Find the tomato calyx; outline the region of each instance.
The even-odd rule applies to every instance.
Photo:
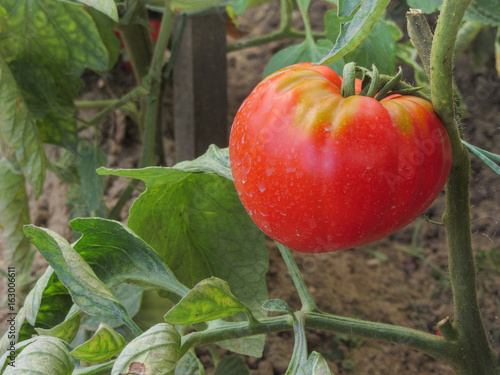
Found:
[[[371,71],[366,68],[357,66],[353,62],[345,65],[343,71],[343,80],[341,88],[341,95],[346,98],[350,96],[357,95],[365,96],[374,98],[380,102],[389,95],[411,95],[420,97],[429,100],[425,95],[419,92],[423,87],[414,87],[407,83],[401,80],[402,76],[402,70],[400,67],[395,76],[380,74],[374,64]],[[360,72],[362,84],[360,93],[356,93],[355,87],[356,76]]]

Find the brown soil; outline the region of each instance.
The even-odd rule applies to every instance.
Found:
[[[317,302],[319,308],[329,313],[410,327],[436,333],[436,323],[447,316],[453,317],[449,285],[446,280],[447,252],[444,229],[420,219],[411,225],[392,236],[361,248],[320,255],[293,254]],[[454,373],[446,365],[423,354],[407,349],[403,346],[309,330],[308,335],[309,350],[315,350],[324,354],[336,375],[349,374],[450,375]],[[465,138],[472,143],[496,153],[500,153],[500,83],[491,60],[485,73],[474,73],[468,59],[462,58],[457,69],[457,82],[470,111],[464,125]],[[476,248],[486,250],[500,246],[499,210],[500,206],[499,177],[477,160],[472,160],[473,171],[471,181],[473,240]],[[262,72],[269,58],[288,41],[275,43],[228,54],[229,105],[227,118],[232,119],[242,101],[262,77]],[[117,111],[101,125],[101,144],[109,156],[108,167],[130,168],[137,166],[140,152],[139,138],[133,124]],[[32,220],[36,225],[47,227],[70,239],[71,233],[68,225],[70,210],[65,201],[67,190],[52,173],[48,173],[43,195],[31,204]],[[253,375],[285,374],[293,347],[293,334],[289,332],[268,335],[266,348],[262,359],[246,358]],[[480,285],[486,285],[489,289],[479,288],[480,303],[486,326],[496,350],[500,350],[499,302],[500,298],[500,271],[483,280],[480,269]],[[276,247],[269,241],[270,269],[267,277],[270,297],[284,299],[294,308],[300,308],[299,300],[289,275]],[[120,95],[133,85],[133,78],[119,66],[98,80],[92,73],[86,76],[88,91],[82,93],[82,98],[95,99]],[[276,3],[265,8],[257,9],[241,20],[242,26],[253,36],[278,25]],[[127,179],[111,177],[107,181],[106,203],[112,207],[128,183]],[[431,219],[439,220],[444,204],[442,195],[426,213]],[[327,4],[313,1],[311,14],[316,15],[316,27],[321,28],[321,17]],[[170,166],[174,163],[169,130],[165,132],[166,151]],[[443,270],[442,275],[421,259],[407,254],[408,250],[418,251],[421,256]],[[165,101],[166,124],[171,124],[171,101],[167,93]],[[37,257],[37,271],[44,266],[44,259]],[[54,157],[58,151],[48,147],[49,156]],[[93,114],[88,111],[79,115],[89,119]],[[122,220],[126,219],[128,206],[122,212]],[[416,240],[412,245],[412,235]]]

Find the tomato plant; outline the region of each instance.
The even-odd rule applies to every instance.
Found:
[[[280,0],[279,20],[274,31],[258,36],[248,35],[217,50],[223,54],[284,39],[300,41],[277,52],[261,69],[266,77],[248,97],[235,119],[229,148],[210,147],[202,156],[167,167],[162,133],[164,102],[172,77],[183,77],[175,67],[178,63],[193,73],[198,57],[180,58],[183,46],[193,47],[194,36],[213,34],[191,26],[208,15],[224,23],[228,16],[238,28],[238,16],[251,6],[259,6],[269,0],[153,0],[121,1],[3,0],[0,10],[0,226],[3,232],[2,250],[8,318],[0,344],[0,374],[35,372],[44,375],[77,375],[151,373],[193,375],[206,373],[195,349],[209,344],[216,375],[248,374],[250,370],[239,355],[262,357],[268,333],[293,331],[295,341],[288,369],[275,367],[268,372],[302,375],[332,374],[328,359],[341,348],[329,346],[324,355],[308,349],[307,328],[360,340],[371,339],[416,350],[444,363],[459,375],[500,374],[500,360],[490,328],[492,314],[483,319],[484,304],[478,302],[469,199],[470,152],[500,175],[500,156],[464,141],[453,77],[453,60],[471,44],[478,51],[485,33],[491,37],[499,25],[500,3],[490,0],[449,0],[430,2],[376,0],[332,1],[324,16],[325,31],[319,31],[307,16],[311,0]],[[322,275],[332,270],[318,267],[322,279],[310,291],[289,248],[313,253],[361,245],[398,230],[419,215],[440,192],[445,183],[445,208],[437,232],[447,235],[448,265],[427,262],[453,290],[450,300],[439,300],[451,313],[432,308],[434,316],[417,325],[407,310],[408,326],[397,325],[387,309],[380,320],[367,314],[364,319],[335,315],[328,304],[314,302],[315,292],[340,293]],[[29,196],[39,197],[45,186],[45,173],[49,169],[71,187],[73,207],[69,236],[31,224]],[[106,169],[108,148],[100,145],[108,124],[100,121],[119,109],[134,122],[142,144],[135,169]],[[100,100],[84,100],[78,91],[83,81],[103,83],[119,57],[120,44],[113,31],[119,31],[134,74],[134,83],[122,97]],[[265,232],[274,238],[298,294],[301,305],[294,309],[286,303],[289,290],[272,291],[283,299],[268,299],[269,255]],[[393,3],[425,6],[429,12],[441,8],[433,36],[424,13],[414,10],[407,13],[409,43],[395,22]],[[188,114],[200,111],[198,89],[209,92],[203,74],[189,75],[179,100]],[[429,99],[401,81],[401,72],[389,77],[403,61],[415,69],[415,81],[424,85]],[[119,197],[107,190],[106,175],[132,179]],[[36,281],[31,279],[34,246],[49,265]],[[358,256],[366,247],[348,253],[301,257],[319,263],[348,255],[357,267]],[[116,221],[141,180],[145,185],[129,209],[126,224]],[[156,36],[150,34],[150,18],[162,17]],[[126,152],[109,163],[118,168],[123,168]],[[33,286],[21,308],[22,287]],[[415,261],[428,260],[417,251],[410,252]],[[79,114],[90,109],[99,110],[89,118]],[[46,152],[46,143],[54,144],[57,152]],[[370,278],[363,274],[355,276],[365,284]],[[344,312],[358,315],[355,304]],[[202,64],[219,66],[204,56]],[[358,288],[371,299],[371,289]],[[225,350],[221,360],[215,345]],[[339,372],[353,369],[340,364]],[[372,260],[366,251],[361,261]],[[296,25],[298,11],[303,22]],[[192,131],[190,120],[184,130]]]
[[[324,252],[359,246],[387,236],[410,223],[428,207],[442,190],[451,167],[451,151],[449,139],[443,126],[429,102],[415,96],[393,95],[383,99],[360,95],[342,96],[342,80],[331,68],[304,63],[291,66],[274,73],[259,83],[239,109],[233,124],[230,141],[231,168],[240,199],[254,221],[269,236],[292,249],[307,252]]]

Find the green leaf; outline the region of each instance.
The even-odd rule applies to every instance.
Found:
[[[102,41],[96,25],[93,20],[83,7],[70,3],[57,0],[3,0],[2,4],[8,15],[8,24],[6,30],[1,30],[0,47],[0,52],[6,60],[20,59],[41,65],[53,72],[53,76],[79,77],[86,67],[100,72],[107,69],[109,61],[108,51]],[[115,2],[110,0],[105,2]]]
[[[19,88],[21,95],[30,111],[33,117],[37,120],[45,118],[50,112],[57,109],[56,84],[49,70],[42,66],[37,64],[33,64],[22,60],[14,60],[8,65]]]
[[[116,63],[120,55],[120,40],[115,34],[114,30],[117,25],[117,20],[113,20],[102,13],[91,8],[86,8],[87,11],[93,19],[99,33],[102,41],[107,51],[108,59],[108,65],[106,71],[110,70]],[[113,3],[115,2],[111,0]]]
[[[8,348],[0,352],[4,354],[0,358],[0,374],[4,374],[5,369],[11,361],[18,357],[20,352],[27,346],[33,342],[41,338],[37,336],[35,337],[24,341],[18,342],[13,346],[10,342]],[[11,340],[12,343],[16,342],[16,340]],[[15,366],[15,361],[14,364]]]
[[[81,185],[79,183],[75,184],[71,184],[68,190],[67,195],[67,206],[71,207],[70,219],[90,217],[106,217],[108,214],[108,210],[103,200],[102,199],[97,209],[98,210],[91,211],[87,201],[84,196],[84,192]],[[72,237],[76,240],[80,237],[75,232]],[[80,179],[78,175],[78,182]]]
[[[0,137],[4,145],[2,145],[4,155],[13,153],[24,174],[33,188],[37,197],[42,191],[45,176],[46,161],[44,150],[38,132],[35,121],[20,93],[19,89],[12,73],[6,63],[0,60]]]
[[[494,48],[496,36],[496,32],[493,28],[487,27],[482,27],[475,38],[473,40],[470,45],[470,51],[472,52],[473,66],[475,71],[485,71],[487,64],[491,57],[494,53]]]
[[[133,318],[137,314],[141,307],[141,303],[144,287],[138,285],[127,283],[123,283],[115,287],[111,288],[113,294],[126,309],[128,316]],[[102,322],[113,328],[117,328],[123,325],[122,319],[105,319],[104,322],[102,317],[90,316],[83,319],[82,326],[89,331],[96,331]],[[161,321],[161,317],[160,320],[155,321],[154,323]]]
[[[500,25],[500,3],[496,0],[473,0],[471,4],[468,8],[464,19],[482,23],[482,24],[496,27]]]
[[[332,47],[332,43],[326,40],[321,40],[316,43],[306,40],[299,44],[291,46],[281,50],[272,57],[266,67],[265,67],[263,75],[265,77],[274,72],[287,66],[303,62],[314,62],[323,58]],[[342,71],[343,61],[339,61],[329,66],[339,73]]]
[[[222,359],[218,364],[214,375],[250,375],[250,371],[243,361],[241,357],[237,356],[232,356]]]
[[[93,147],[86,142],[80,144],[78,152],[78,172],[80,177],[83,196],[91,212],[95,211],[99,208],[104,194],[105,184],[105,179],[103,176],[96,174],[96,169],[107,164],[107,155],[98,147]]]
[[[441,6],[442,6],[443,0],[407,0],[407,3],[410,8],[418,9],[422,10],[422,12],[426,14],[430,14],[440,10]]]
[[[40,137],[42,141],[62,146],[72,150],[76,150],[77,136],[77,128],[75,119],[73,117],[75,112],[71,96],[69,102],[65,88],[65,94],[60,93],[61,88],[56,86],[60,83],[60,78],[56,80],[51,71],[37,62],[30,62],[22,60],[14,60],[9,65],[15,80],[30,112],[37,122]],[[65,80],[61,86],[71,86]],[[66,90],[73,91],[72,87]]]
[[[180,346],[180,335],[172,325],[164,323],[156,325],[133,340],[126,346],[118,357],[111,371],[111,375],[116,375],[134,373],[144,373],[168,375],[174,375],[176,366],[178,359],[178,350]]]
[[[404,43],[396,43],[396,54],[397,58],[406,64],[414,68],[415,73],[414,74],[416,85],[423,87],[421,92],[425,94],[430,95],[430,88],[428,79],[425,71],[422,65],[420,64],[418,55],[415,48],[409,40],[408,42]]]
[[[341,28],[342,23],[345,23],[345,21],[339,17],[336,9],[331,9],[326,12],[324,16],[325,31],[327,39],[333,43],[334,44],[339,35]],[[333,45],[332,43],[332,49]]]
[[[175,369],[175,375],[205,375],[205,371],[203,366],[193,349],[191,349],[180,359]]]
[[[24,308],[26,311],[26,319],[30,324],[34,326],[36,321],[36,317],[39,311],[44,291],[48,284],[54,272],[53,268],[49,266],[45,271],[43,275],[38,279],[35,285],[31,290],[25,300],[24,304]]]
[[[87,262],[92,268],[96,274],[106,285],[115,286],[124,282],[134,282],[171,291],[181,296],[185,295],[189,289],[178,281],[170,269],[152,248],[122,223],[115,221],[98,218],[81,218],[71,221],[70,225],[75,231],[82,232],[83,236],[74,244],[74,248]]]
[[[247,9],[249,2],[249,0],[232,0],[228,6],[226,7],[230,9],[228,13],[232,14],[233,17],[236,16],[243,14],[243,12]]]
[[[75,369],[71,375],[109,375],[113,365],[114,365],[114,361],[110,361],[105,363],[92,366]]]
[[[64,321],[68,311],[73,304],[71,298],[67,289],[58,279],[52,268],[49,266],[37,282],[26,298],[23,306],[16,315],[13,331],[15,341],[23,341],[37,334],[33,326],[45,328],[50,328]],[[4,352],[9,347],[12,337],[9,337],[10,331],[6,331],[0,342],[0,353]]]
[[[356,13],[352,20],[342,25],[339,35],[333,48],[328,55],[319,62],[321,64],[325,64],[333,62],[344,56],[348,53],[353,51],[370,33],[384,12],[390,0],[364,0],[358,11]]]
[[[92,338],[74,349],[70,354],[74,356],[77,359],[88,362],[93,363],[104,361],[120,353],[126,345],[126,340],[118,333],[110,327],[103,323],[101,323],[98,329],[94,334]]]
[[[3,259],[7,265],[15,265],[19,268],[16,271],[19,284],[25,276],[29,279],[31,269],[33,251],[29,241],[25,236],[23,230],[23,226],[30,223],[29,199],[26,190],[25,178],[19,170],[19,166],[14,165],[5,158],[1,156],[0,161],[0,227],[2,230]]]
[[[163,298],[159,296],[157,290],[150,289],[143,292],[140,309],[134,317],[134,321],[141,327],[147,328],[152,326],[163,320],[164,314],[174,306],[174,302],[168,298]]]
[[[79,3],[86,5],[95,9],[107,16],[116,22],[118,22],[118,13],[115,1],[113,0],[78,0]]]
[[[338,2],[338,6],[337,13],[339,17],[348,17],[360,6],[363,1],[364,0],[339,0]]]
[[[197,12],[217,6],[223,4],[227,2],[227,0],[188,0],[190,1],[182,0],[170,0],[170,9],[177,13],[180,12]]]
[[[49,336],[57,338],[63,340],[69,344],[73,341],[77,334],[80,326],[81,311],[76,309],[70,313],[66,320],[59,324],[49,329],[35,328],[37,333],[42,336]]]
[[[210,145],[206,153],[192,161],[184,161],[177,164],[172,168],[178,170],[188,172],[214,173],[233,181],[230,164],[229,155],[229,148],[220,149],[215,145]]]
[[[299,375],[334,375],[323,356],[320,353],[313,351],[310,355],[307,361],[300,371],[299,370]]]
[[[76,153],[78,140],[77,133],[77,123],[74,117],[74,111],[70,110],[67,114],[62,115],[53,111],[48,114],[45,118],[37,121],[40,137],[43,142],[58,145]]]
[[[241,311],[246,311],[247,307],[235,297],[230,290],[229,285],[223,280],[213,277],[200,282],[192,289],[166,314],[164,318],[166,322],[174,325],[189,325],[219,319],[233,315]]]
[[[7,352],[10,357],[10,352],[13,348],[13,343],[19,342],[19,346],[22,340],[19,340],[19,333],[22,325],[25,321],[25,315],[26,317],[25,309],[21,308],[16,315],[7,315],[7,319],[6,323],[8,327],[5,332],[0,341],[0,351],[3,355],[0,358],[0,371],[2,366],[4,366],[6,360],[12,360],[7,357]],[[13,326],[10,322],[14,322]],[[14,349],[18,348],[16,346]]]
[[[49,265],[45,274],[40,278],[35,287],[30,293],[25,303],[27,320],[31,326],[47,329],[51,328],[65,321],[73,304],[70,294],[68,290],[59,279],[57,275]],[[24,325],[20,335],[28,335],[34,332],[29,325]]]
[[[284,301],[280,299],[272,299],[264,302],[262,308],[268,311],[274,312],[285,313],[290,315],[294,317],[295,319],[294,313],[291,307]]]
[[[268,256],[262,232],[253,223],[241,204],[232,182],[213,174],[187,173],[171,168],[161,168],[156,167],[137,170],[119,170],[115,171],[100,169],[99,173],[117,175],[145,180],[147,190],[134,203],[130,211],[129,226],[155,249],[181,282],[188,287],[192,287],[201,280],[215,276],[227,281],[234,295],[239,299],[258,317],[266,314],[261,308],[262,302],[267,299],[267,288],[264,277],[268,267]],[[263,336],[242,339],[237,345],[241,348],[253,348],[253,354],[263,349]],[[260,341],[259,348],[255,346]]]
[[[477,157],[489,167],[496,173],[500,176],[500,166],[495,163],[500,163],[500,155],[495,154],[470,144],[462,139],[462,143],[469,149],[469,151]]]
[[[78,174],[77,165],[77,156],[68,150],[62,149],[58,161],[51,161],[49,165],[49,169],[56,174],[57,177],[63,182],[69,185],[74,184],[80,184],[80,178]]]
[[[365,67],[371,69],[373,64],[376,66],[381,74],[386,74],[390,75],[394,74],[396,61],[396,41],[393,32],[393,25],[381,19],[379,19],[372,31],[355,50],[345,55],[343,59],[345,63],[354,62],[359,66]]]
[[[265,277],[268,266],[268,257],[263,235],[248,216],[241,203],[231,181],[212,174],[189,173],[167,168],[146,168],[138,170],[130,170],[104,171],[117,175],[141,179],[146,182],[147,189],[134,203],[130,211],[129,226],[142,238],[148,239],[149,244],[156,250],[184,285],[192,287],[200,281],[213,276],[226,280],[234,294],[253,311],[259,311],[262,301],[266,300],[267,292]]]
[[[56,233],[48,229],[39,228],[32,225],[24,227],[26,234],[54,269],[60,280],[68,289],[72,297],[74,302],[81,310],[90,315],[95,315],[107,318],[121,318],[132,329],[134,329],[130,319],[127,314],[125,309],[109,290],[97,277],[92,269],[78,253],[72,248],[66,240]]]
[[[9,365],[4,372],[4,375],[68,375],[73,371],[74,363],[66,345],[62,340],[50,337],[41,337],[23,349],[15,361],[15,367]]]

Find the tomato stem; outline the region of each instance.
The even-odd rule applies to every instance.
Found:
[[[455,341],[457,340],[459,336],[457,331],[450,320],[450,319],[447,315],[447,317],[438,322],[437,327],[444,338],[451,341]]]
[[[374,98],[380,101],[383,99],[387,96],[389,92],[394,91],[398,85],[401,81],[402,75],[402,70],[400,66],[397,73],[394,77],[393,77],[383,86],[378,90],[378,95]]]
[[[281,244],[277,242],[276,243],[292,277],[295,286],[299,294],[300,299],[302,304],[302,311],[308,312],[315,311],[319,311],[310,292],[305,283],[299,270],[297,265],[294,260],[291,252],[288,248]]]
[[[341,92],[342,96],[346,98],[352,96],[356,94],[355,90],[356,72],[356,66],[353,62],[345,65],[343,71],[343,79],[341,88]]]
[[[299,311],[294,314],[296,318],[293,325],[294,335],[294,347],[291,359],[286,373],[291,375],[300,373],[303,367],[307,361],[307,343],[305,331],[305,313]]]
[[[341,88],[341,95],[346,98],[354,95],[358,95],[370,97],[380,101],[390,95],[400,94],[417,96],[430,101],[428,97],[418,91],[423,87],[414,87],[409,84],[402,81],[402,69],[400,68],[395,76],[381,75],[374,64],[371,71],[363,67],[357,67],[353,61],[345,65],[343,71],[343,80]],[[356,83],[356,73],[362,73],[361,79],[362,83],[361,91],[357,94],[355,89]]]
[[[498,374],[498,369],[495,362],[497,355],[490,346],[477,300],[476,283],[476,270],[471,238],[470,195],[469,187],[470,169],[470,158],[467,150],[462,144],[456,115],[453,84],[453,60],[455,43],[464,15],[472,0],[444,0],[431,47],[430,60],[426,55],[420,56],[428,71],[434,108],[446,128],[452,147],[452,166],[446,186],[446,206],[443,219],[446,229],[449,251],[449,270],[453,293],[454,313],[453,328],[459,333],[456,342],[458,350],[451,352],[451,364],[458,375]],[[424,45],[427,38],[417,41],[419,28],[412,28],[416,32],[412,39],[414,45]],[[415,18],[422,17],[417,15],[408,19],[409,23]],[[423,50],[428,51],[429,46],[424,46]]]
[[[364,87],[359,95],[363,95],[374,98],[377,92],[378,87],[377,86],[380,81],[380,75],[378,70],[374,64],[372,68],[372,75],[366,74],[366,78],[368,78],[370,84],[366,84],[366,94]],[[362,80],[365,81],[365,79]]]

